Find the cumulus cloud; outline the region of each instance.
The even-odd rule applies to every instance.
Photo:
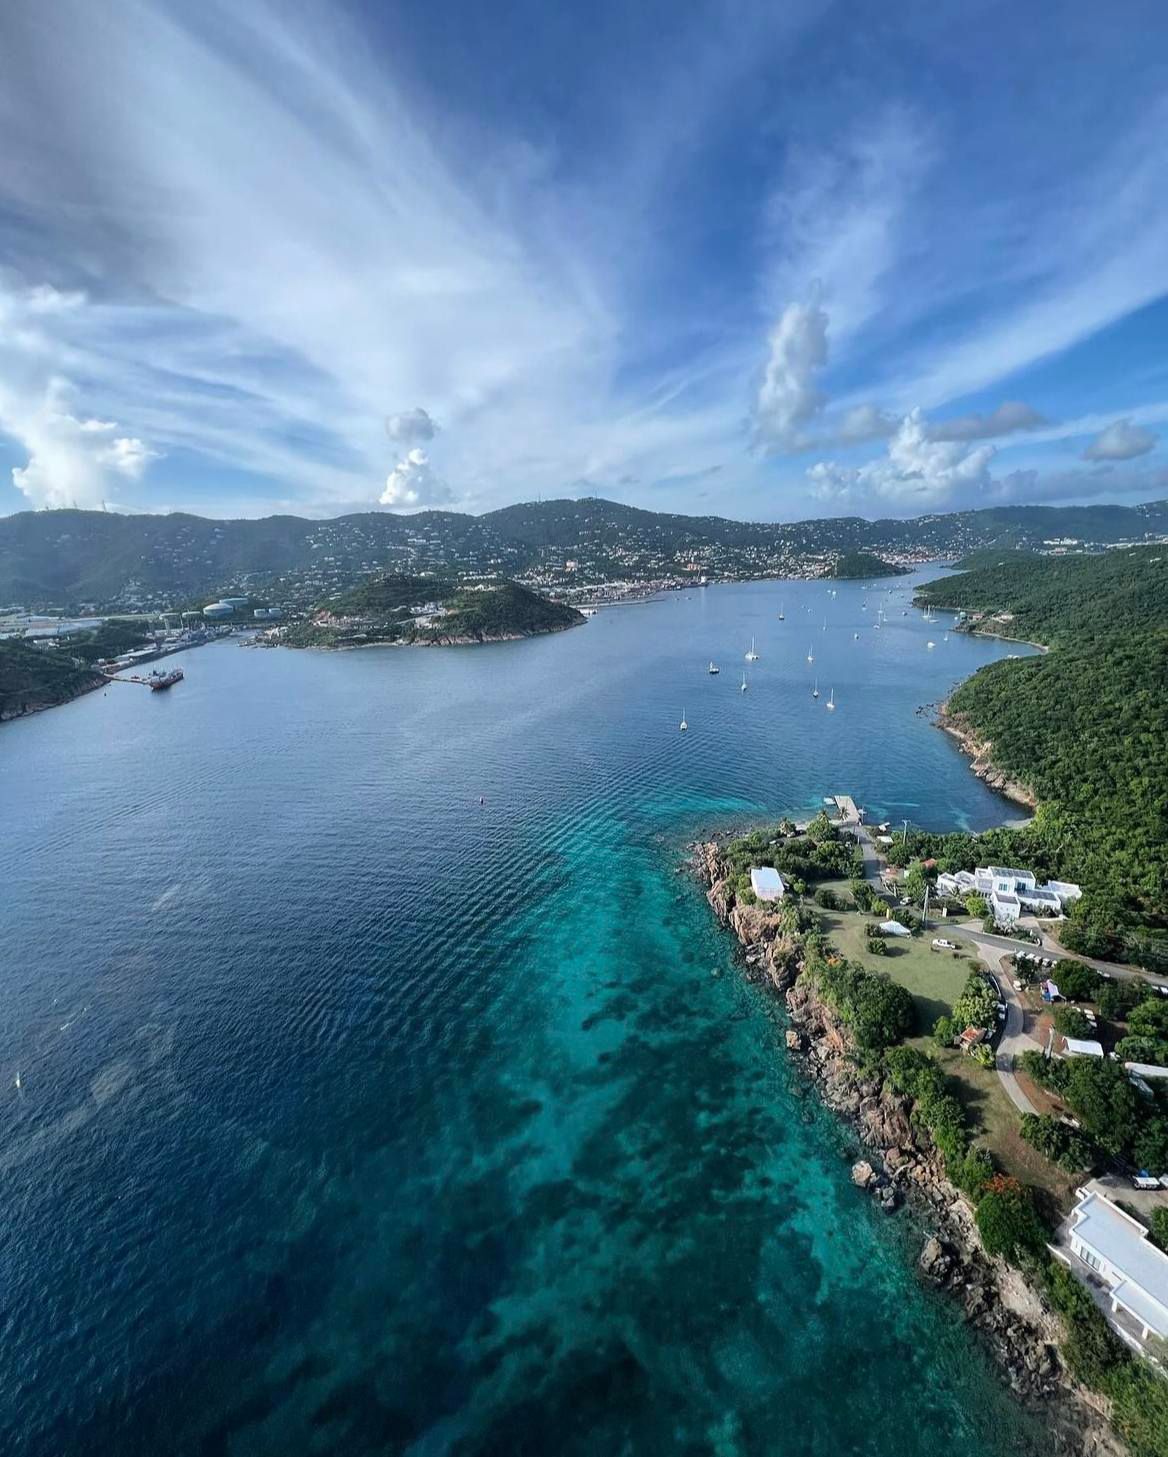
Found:
[[[12,481],[34,507],[98,507],[107,499],[112,478],[137,481],[159,453],[136,437],[117,435],[118,423],[94,418],[78,418],[66,403],[71,392],[64,380],[53,380],[39,400],[31,400],[10,390],[0,390],[0,427],[20,442],[29,455],[26,465],[12,469]]]
[[[852,469],[830,461],[816,463],[806,472],[814,493],[822,498],[841,499],[873,497],[925,506],[943,504],[956,494],[983,490],[991,484],[988,466],[996,451],[992,444],[966,449],[961,443],[934,440],[919,408],[904,418],[889,442],[887,456]]]
[[[938,441],[966,441],[990,439],[1018,432],[1038,429],[1049,423],[1042,415],[1025,403],[1014,401],[1005,401],[989,414],[972,414],[932,424],[929,428],[931,438]]]
[[[413,445],[421,441],[429,441],[433,439],[438,430],[438,426],[424,408],[416,408],[388,416],[386,422],[386,430],[390,439],[398,443]]]
[[[1121,419],[1108,426],[1084,450],[1084,458],[1093,461],[1124,461],[1149,453],[1157,443],[1158,437],[1151,431],[1132,423],[1130,419]]]
[[[755,406],[755,426],[758,437],[763,443],[784,448],[797,448],[801,429],[823,407],[824,399],[816,384],[816,377],[827,363],[827,314],[818,304],[789,303],[785,308],[771,333],[769,341],[770,354]]]
[[[381,505],[413,508],[446,503],[453,499],[450,488],[433,469],[425,451],[420,448],[413,448],[398,462],[388,476],[380,500]]]

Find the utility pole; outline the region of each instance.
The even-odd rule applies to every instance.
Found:
[[[929,885],[926,882],[922,919],[922,930],[928,931],[927,917],[930,889]]]
[[[903,834],[902,843],[907,844],[907,835],[908,821],[906,818],[903,822]]]

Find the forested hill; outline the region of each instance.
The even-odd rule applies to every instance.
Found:
[[[1009,551],[1070,537],[1091,547],[1168,536],[1168,500],[1137,505],[1060,508],[1019,506],[873,522],[853,517],[766,524],[653,512],[595,498],[524,503],[477,516],[447,511],[425,511],[410,516],[371,511],[322,521],[283,516],[252,520],[211,520],[188,514],[136,515],[74,510],[17,513],[0,519],[0,605],[67,608],[87,603],[108,607],[161,606],[227,589],[276,591],[282,600],[301,600],[290,588],[325,596],[375,572],[500,573],[508,576],[557,570],[571,559],[575,582],[629,578],[645,580],[693,569],[731,578],[826,573],[839,556],[856,551],[915,560],[956,557],[986,546]]]
[[[953,693],[948,708],[956,720],[990,745],[993,764],[1032,788],[1040,801],[1036,847],[1048,871],[1082,883],[1086,893],[1064,934],[1067,945],[1090,955],[1129,959],[1168,972],[1168,631],[1168,551],[1147,549],[1111,552],[1099,557],[1019,560],[931,583],[918,595],[936,606],[974,613],[972,624],[1053,645],[1044,657],[1001,661],[982,669]]]
[[[1005,635],[1050,643],[1072,643],[1083,638],[1137,632],[1153,626],[1168,626],[1168,546],[1128,550],[1115,550],[1091,557],[1019,556],[928,584],[917,595],[937,608],[961,610],[975,618],[974,625],[991,631],[1000,628]]]
[[[478,584],[462,584],[446,580],[392,574],[364,583],[325,602],[309,622],[288,628],[284,640],[295,646],[326,645],[340,646],[372,642],[434,643],[453,641],[487,641],[535,635],[578,625],[586,619],[576,609],[552,601],[512,581],[500,579]]]

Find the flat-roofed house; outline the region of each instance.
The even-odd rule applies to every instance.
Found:
[[[773,902],[782,899],[785,894],[785,885],[779,872],[771,867],[755,867],[750,870],[751,887],[755,895],[760,901]]]
[[[1146,1227],[1124,1212],[1097,1187],[1087,1186],[1076,1191],[1077,1202],[1065,1230],[1065,1244],[1058,1252],[1072,1270],[1102,1294],[1110,1306],[1113,1324],[1129,1343],[1140,1347],[1151,1338],[1168,1339],[1168,1255],[1151,1244]]]
[[[1017,895],[1011,892],[1000,891],[995,889],[990,892],[989,899],[989,905],[994,919],[997,924],[1003,926],[1011,926],[1017,922],[1021,913],[1021,904]]]

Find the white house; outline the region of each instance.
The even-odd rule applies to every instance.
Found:
[[[1081,887],[1076,883],[1051,880],[1046,883],[1046,889],[1054,893],[1059,899],[1061,904],[1065,905],[1081,898],[1082,894]]]
[[[1118,1331],[1132,1344],[1139,1346],[1151,1337],[1168,1338],[1168,1256],[1149,1241],[1147,1229],[1106,1197],[1098,1187],[1085,1186],[1076,1192],[1077,1203],[1065,1232],[1072,1259],[1066,1260],[1073,1270],[1097,1288],[1101,1285]]]
[[[995,896],[1014,898],[1022,908],[1060,913],[1070,902],[1080,897],[1082,893],[1079,886],[1071,882],[1051,881],[1042,885],[1037,884],[1036,877],[1032,872],[1012,867],[989,866],[977,867],[973,873],[974,889],[986,896],[993,906]],[[995,908],[995,918],[1005,924],[1011,924],[1017,920],[1019,912],[1013,912],[1009,900],[1003,900],[1004,914],[999,916]]]
[[[977,882],[977,889],[983,894],[991,894],[997,892],[1016,895],[1034,890],[1037,878],[1031,872],[1009,867],[989,866],[975,868],[974,874]]]
[[[750,870],[751,887],[755,895],[760,901],[773,902],[782,899],[785,894],[785,885],[778,871],[770,867],[755,867]]]
[[[1080,1039],[1067,1036],[1062,1039],[1066,1057],[1085,1056],[1103,1059],[1104,1051],[1100,1041],[1089,1039]]]
[[[960,894],[958,883],[954,875],[947,873],[942,873],[937,876],[936,891],[940,897],[956,897]]]
[[[1002,926],[1011,926],[1017,922],[1021,913],[1021,906],[1018,896],[1010,892],[992,889],[988,899],[991,912],[996,923]]]

